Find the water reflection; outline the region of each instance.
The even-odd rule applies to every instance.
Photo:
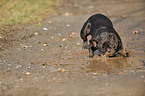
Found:
[[[99,58],[92,60],[88,60],[88,65],[90,65],[86,67],[88,72],[119,72],[125,70],[126,70],[132,67],[133,64],[131,60],[128,59],[130,58],[119,58],[115,57],[113,58],[109,58],[107,59],[103,58]]]

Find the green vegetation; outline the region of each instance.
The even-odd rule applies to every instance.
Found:
[[[48,16],[48,14],[52,13],[56,7],[57,5],[58,7],[59,1],[60,0],[0,0],[0,31],[1,31],[0,33],[2,33],[3,27],[7,26],[8,25],[25,24],[36,22],[41,22],[44,18]]]

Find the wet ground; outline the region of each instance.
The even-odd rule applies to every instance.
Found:
[[[41,26],[33,25],[20,27],[16,30],[12,36],[16,39],[12,46],[5,49],[1,50],[0,55],[0,96],[144,96],[145,94],[145,37],[144,39],[145,33],[145,4],[144,0],[65,0],[62,6],[57,10],[55,14],[43,21]],[[96,13],[102,13],[108,16],[112,21],[114,25],[122,40],[124,46],[127,50],[131,51],[130,57],[121,57],[105,58],[97,56],[93,58],[88,58],[88,50],[82,50],[82,41],[79,35],[82,25],[86,21],[88,17]]]

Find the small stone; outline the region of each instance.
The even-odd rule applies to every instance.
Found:
[[[105,83],[106,86],[108,86],[108,83]]]
[[[120,17],[125,18],[129,17],[127,16],[129,15],[123,15]]]
[[[51,24],[52,22],[53,21],[49,21],[47,22]]]
[[[19,66],[16,66],[16,68],[21,68],[21,65],[17,65]]]
[[[8,66],[11,66],[11,64],[8,64]]]
[[[20,78],[21,82],[23,79],[24,78]]]
[[[70,27],[70,24],[65,25],[68,27]]]
[[[26,72],[26,75],[30,75],[31,73],[30,72]]]
[[[144,78],[144,75],[142,75],[141,78]]]
[[[76,36],[70,35],[69,34],[70,38],[74,38]]]
[[[66,70],[65,69],[61,69],[61,72],[66,72]]]
[[[104,77],[108,76],[106,75],[108,74],[103,74]]]
[[[38,35],[38,32],[35,32],[34,35]]]
[[[99,73],[93,73],[93,75],[97,75]]]
[[[69,13],[67,12],[63,15],[68,16],[73,14],[71,13]]]
[[[120,72],[117,74],[122,74],[124,72]]]
[[[80,43],[77,43],[77,45],[80,45]]]
[[[72,35],[76,34],[76,32],[72,32]]]
[[[47,28],[43,28],[43,30],[49,30]]]
[[[95,6],[92,5],[88,6],[88,8],[95,8],[93,7]]]
[[[28,69],[32,68],[29,66],[30,67],[25,67]]]

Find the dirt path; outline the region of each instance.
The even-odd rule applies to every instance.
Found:
[[[13,46],[6,49],[0,52],[1,56],[0,63],[0,96],[144,96],[145,92],[145,68],[143,67],[140,69],[137,67],[145,64],[145,38],[144,40],[145,32],[145,9],[143,0],[84,0],[67,0],[57,11],[54,15],[47,19],[43,21],[42,26],[38,27],[34,25],[22,27],[14,35],[15,38],[19,39],[19,41],[13,43]],[[118,57],[112,58],[107,59],[96,56],[92,59],[88,58],[88,50],[82,50],[82,41],[79,36],[79,32],[82,26],[86,19],[94,13],[102,13],[108,16],[112,20],[115,27],[122,39],[124,47],[132,52],[131,57],[125,58]],[[138,34],[133,34],[134,30],[138,32]]]

